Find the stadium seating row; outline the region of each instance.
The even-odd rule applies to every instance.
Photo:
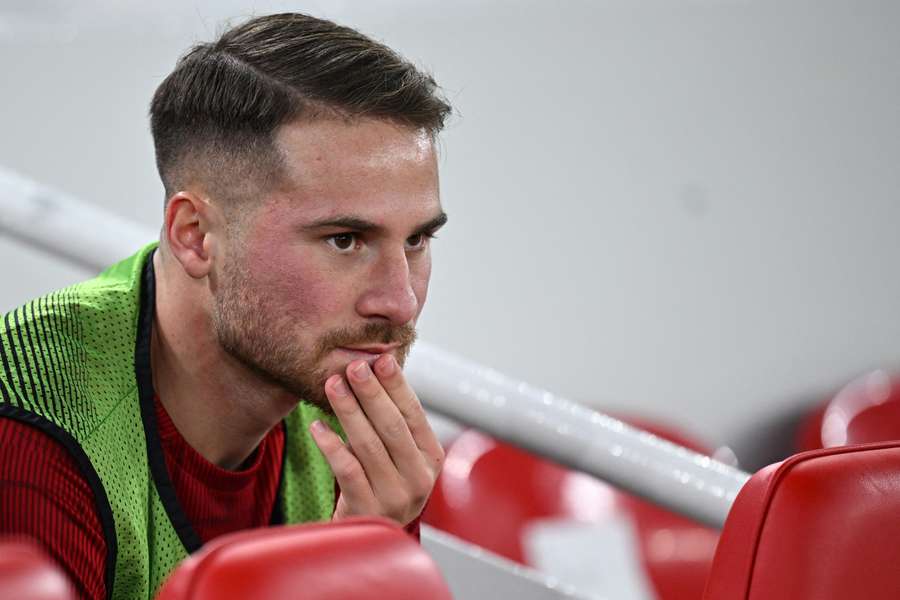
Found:
[[[374,598],[450,600],[451,595],[437,567],[421,546],[396,524],[383,519],[357,518],[338,522],[251,530],[217,538],[179,565],[160,590],[156,600],[228,600],[301,598],[311,600],[349,600]],[[73,600],[75,594],[62,572],[41,549],[28,541],[10,540],[0,544],[0,598],[15,598],[21,600]]]
[[[734,576],[710,576],[715,554],[717,565],[729,564],[732,545],[745,550],[762,534],[749,527],[748,515],[755,514],[749,506],[766,504],[769,491],[781,499],[799,475],[795,474],[786,482],[770,482],[768,478],[779,469],[791,470],[801,464],[800,473],[811,468],[803,460],[814,460],[813,465],[845,465],[848,461],[875,460],[876,454],[868,450],[858,456],[839,456],[821,452],[785,461],[760,472],[735,504],[726,529],[731,534],[719,544],[718,533],[618,490],[598,480],[564,468],[471,430],[460,436],[449,448],[446,466],[425,516],[428,523],[519,562],[540,568],[539,556],[530,556],[526,543],[535,524],[550,518],[596,523],[616,519],[629,523],[638,540],[637,550],[656,597],[660,600],[700,599],[708,581],[734,581]],[[797,433],[797,451],[810,451],[900,439],[900,379],[877,370],[852,381],[827,402],[814,408]],[[866,490],[859,490],[829,504],[829,497],[804,497],[802,505],[788,504],[806,514],[814,509],[830,512],[840,519],[840,510],[852,511],[854,502],[863,505],[867,502]],[[626,418],[631,424],[707,455],[709,450],[678,432]],[[827,561],[810,544],[793,549],[803,553],[803,558],[825,565]],[[707,597],[743,598],[732,590],[722,596],[713,585]],[[794,598],[825,598],[822,592],[809,595],[785,595]],[[890,469],[877,477],[888,477],[886,490],[892,482]],[[796,524],[795,532],[803,521],[794,516],[786,522]],[[492,507],[490,520],[484,518],[484,507]],[[820,532],[837,540],[832,528]],[[871,595],[836,595],[832,597],[879,597]],[[811,541],[819,529],[803,533]],[[827,583],[831,578],[817,574],[816,579]],[[788,566],[793,562],[785,559],[775,563]],[[890,498],[883,503],[886,512],[890,506]],[[881,589],[895,589],[880,582]],[[777,529],[765,530],[771,537]],[[782,532],[786,542],[791,532]],[[775,523],[776,513],[767,516]]]
[[[528,527],[550,517],[595,524],[612,518],[628,519],[637,531],[642,562],[658,599],[751,600],[832,600],[851,598],[882,600],[900,598],[900,519],[900,441],[900,416],[900,380],[877,371],[855,380],[827,403],[813,411],[798,435],[800,453],[758,471],[738,494],[720,537],[718,533],[616,490],[596,479],[571,471],[473,431],[464,432],[448,448],[446,466],[424,517],[426,522],[518,562],[537,566],[528,545]],[[221,537],[184,562],[163,586],[157,600],[303,597],[311,599],[376,598],[451,598],[450,593],[435,564],[420,546],[395,525],[379,519],[357,519],[344,522],[256,530]],[[26,541],[10,540],[0,544],[0,597],[45,600],[74,598],[64,575],[40,549]],[[708,449],[676,432],[646,423],[634,424],[707,455]]]

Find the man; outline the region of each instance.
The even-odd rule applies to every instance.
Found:
[[[401,371],[426,294],[430,275],[430,240],[446,219],[439,201],[435,138],[450,110],[431,79],[382,45],[350,29],[296,13],[256,18],[190,50],[156,91],[150,110],[159,171],[167,193],[161,239],[94,279],[31,302],[4,317],[0,333],[0,533],[28,534],[41,540],[70,573],[83,597],[150,598],[175,564],[210,538],[242,528],[360,515],[382,515],[413,528],[440,470],[443,453]]]

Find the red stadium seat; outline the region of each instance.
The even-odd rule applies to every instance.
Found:
[[[591,523],[601,523],[611,518],[627,519],[636,531],[644,570],[660,598],[666,600],[695,600],[701,597],[718,537],[717,532],[623,492],[593,477],[568,469],[472,430],[467,430],[448,449],[444,468],[423,516],[426,523],[523,564],[533,564],[524,545],[524,536],[530,524],[549,518],[563,518]],[[708,455],[708,450],[677,433],[646,423],[638,423],[639,427]]]
[[[34,542],[17,539],[0,540],[0,598],[22,600],[71,600],[75,598],[74,588],[60,567]]]
[[[834,398],[813,412],[801,426],[798,435],[798,449],[802,451],[839,446],[883,441],[900,440],[900,378],[879,370],[864,375],[852,381],[839,391]]]
[[[900,442],[847,446],[801,453],[765,468],[755,474],[740,492],[725,523],[704,596],[705,600],[895,600],[900,597],[900,489]]]
[[[415,540],[394,524],[383,519],[361,518],[332,523],[321,523],[251,530],[221,537],[209,543],[178,566],[160,590],[156,600],[268,600],[298,598],[306,600],[354,600],[377,599],[418,600],[423,598],[449,600],[451,595],[440,573],[430,557]]]

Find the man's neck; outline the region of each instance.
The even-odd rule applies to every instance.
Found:
[[[267,433],[293,409],[297,401],[282,389],[264,381],[223,350],[217,340],[209,313],[202,302],[197,301],[198,284],[166,263],[158,250],[153,257],[156,276],[156,308],[151,343],[151,364],[154,388],[174,424],[186,441],[206,459],[222,468],[238,469],[253,452]]]

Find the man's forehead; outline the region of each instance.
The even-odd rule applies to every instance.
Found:
[[[428,165],[435,162],[434,141],[428,132],[422,129],[414,129],[383,119],[363,118],[351,120],[325,118],[308,121],[297,121],[281,127],[276,137],[276,143],[285,161],[288,172],[300,184],[322,177],[332,177],[343,172],[368,172],[385,174],[414,165]]]
[[[279,147],[284,156],[286,171],[277,195],[280,200],[277,204],[291,212],[292,218],[308,224],[318,221],[344,219],[364,220],[382,227],[428,221],[442,214],[433,141],[427,133],[382,120],[360,119],[349,123],[332,119],[292,124],[283,127],[279,134]]]

